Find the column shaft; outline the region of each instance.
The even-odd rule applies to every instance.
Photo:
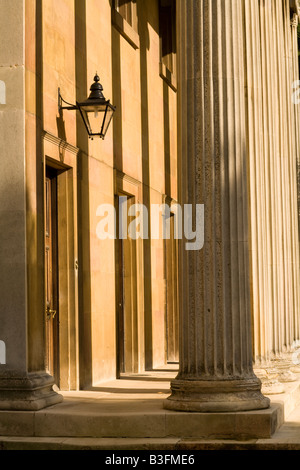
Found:
[[[278,389],[275,378],[287,380],[288,375],[280,370],[282,363],[286,369],[291,360],[287,358],[293,348],[293,344],[299,337],[299,249],[298,238],[296,172],[296,157],[299,152],[298,106],[292,104],[293,84],[299,78],[297,34],[298,14],[290,0],[257,0],[244,3],[245,26],[247,31],[245,38],[246,64],[246,120],[249,161],[251,240],[250,250],[255,371],[260,367],[259,375],[265,377],[263,390],[270,392],[270,383],[277,394]]]
[[[186,251],[184,241],[180,244],[181,308],[181,331],[180,372],[171,385],[173,395],[164,403],[167,409],[195,411],[232,411],[265,408],[269,406],[269,400],[262,396],[260,390],[261,384],[252,370],[252,352],[248,231],[248,164],[246,147],[244,49],[243,1],[237,0],[183,0],[178,3],[179,32],[180,128],[181,156],[181,204],[205,204],[205,243],[202,251]]]

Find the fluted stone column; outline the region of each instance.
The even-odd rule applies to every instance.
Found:
[[[279,380],[284,383],[298,380],[294,372],[299,372],[299,368],[293,358],[295,348],[299,345],[299,320],[300,306],[299,287],[300,283],[298,227],[297,212],[297,180],[296,163],[299,156],[299,106],[292,103],[291,85],[299,79],[297,32],[299,9],[299,1],[282,0],[283,8],[279,4],[277,8],[282,15],[282,25],[278,24],[277,29],[282,40],[278,41],[280,73],[281,80],[279,81],[281,101],[279,103],[280,126],[275,136],[279,141],[278,145],[279,151],[275,160],[276,168],[279,173],[278,178],[281,182],[280,198],[278,202],[282,208],[283,227],[279,241],[278,252],[283,251],[283,263],[279,267],[283,273],[283,284],[279,284],[279,296],[281,303],[280,315],[281,319],[278,329],[281,333],[276,354],[272,361],[273,372],[277,371]]]
[[[298,128],[296,107],[291,104],[292,95],[291,91],[293,82],[298,79],[298,55],[297,34],[298,16],[290,0],[256,0],[243,3],[244,24],[246,29],[245,40],[245,74],[247,143],[249,158],[251,241],[250,249],[253,332],[253,349],[256,372],[263,382],[262,391],[268,394],[284,392],[283,382],[294,379],[294,374],[289,371],[288,363],[293,365],[291,360],[282,357],[291,350],[293,341],[298,337],[297,326],[299,311],[299,257],[297,243],[297,229],[295,156],[298,154],[297,143]]]
[[[285,388],[282,383],[296,380],[297,367],[293,362],[294,349],[299,337],[299,252],[297,215],[296,160],[299,153],[299,105],[292,104],[293,82],[299,79],[297,34],[298,18],[298,2],[289,0],[255,0],[250,2],[243,2],[244,23],[246,28],[245,41],[245,52],[247,139],[249,158],[251,241],[250,251],[252,307],[255,371],[262,379],[264,392],[268,394],[283,392]]]
[[[294,263],[296,269],[294,290],[295,294],[295,309],[293,313],[294,335],[294,340],[293,348],[297,350],[300,346],[300,294],[299,290],[300,276],[300,104],[292,105],[292,111],[294,118],[294,125],[295,139],[292,157],[296,154],[296,168],[295,170],[294,159],[295,158],[291,158],[291,165],[293,170],[292,175],[296,189],[294,189],[294,199],[296,208],[294,211],[294,215],[298,210],[298,225],[297,222],[297,216],[294,217],[294,225],[295,229],[294,238],[294,255],[298,262]],[[298,37],[298,27],[300,20],[300,0],[291,0],[293,11],[293,17],[291,23],[291,36],[292,76],[293,83],[300,79],[299,62]]]
[[[261,384],[252,369],[252,351],[248,238],[248,166],[246,144],[244,73],[244,37],[245,33],[242,17],[243,0],[179,0],[178,5],[180,105],[179,109],[181,164],[181,204],[205,204],[205,243],[202,251],[186,251],[185,242],[180,243],[180,334],[181,338],[179,374],[171,384],[172,395],[165,401],[165,409],[185,411],[218,412],[263,409],[269,407],[269,400],[261,394]]]

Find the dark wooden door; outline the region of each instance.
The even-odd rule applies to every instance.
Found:
[[[174,220],[173,214],[170,219],[170,238],[166,242],[166,332],[167,336],[166,340],[167,352],[167,363],[179,363],[179,329],[178,306],[178,286],[177,277],[178,269],[177,260],[178,256],[177,249],[177,243],[174,237],[175,233]]]
[[[121,373],[125,373],[125,343],[124,306],[125,302],[124,295],[124,259],[123,240],[118,237],[117,235],[116,240],[116,324],[117,358],[117,378],[119,378]],[[117,233],[119,233],[119,218],[120,210],[119,197],[115,196],[115,201],[117,212]]]
[[[46,310],[45,314],[46,318],[46,369],[49,374],[53,376],[58,384],[58,286],[57,263],[57,181],[55,172],[47,168],[46,178],[45,195],[45,270],[46,292]]]
[[[138,369],[138,329],[137,306],[137,277],[136,242],[128,235],[128,226],[135,220],[135,216],[128,216],[129,209],[134,203],[134,197],[121,196],[116,198],[117,214],[118,214],[117,221],[116,260],[116,288],[117,296],[116,300],[117,306],[117,365],[118,377],[122,373],[135,373]],[[120,218],[122,237],[119,237],[120,227]]]

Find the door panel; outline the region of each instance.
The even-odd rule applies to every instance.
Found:
[[[56,383],[58,384],[58,286],[57,263],[57,205],[56,200],[57,186],[56,173],[47,168],[45,187],[45,280],[46,310],[45,314],[46,322],[46,371],[55,378]]]

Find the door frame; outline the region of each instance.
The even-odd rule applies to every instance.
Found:
[[[134,257],[135,269],[134,290],[136,297],[135,301],[136,303],[134,317],[136,322],[134,334],[135,338],[133,345],[131,357],[131,372],[138,373],[145,370],[145,356],[144,303],[143,276],[143,240],[139,239],[134,242],[134,248],[135,252]],[[118,170],[114,169],[114,189],[115,197],[128,197],[138,204],[142,202],[142,183]],[[118,325],[118,283],[117,258],[115,263],[116,269],[116,330],[116,354],[117,378],[120,378],[118,351],[119,345],[118,340],[119,340],[117,331]],[[118,232],[117,232],[115,253],[117,257],[118,251],[117,247],[118,241]]]
[[[175,239],[175,224],[176,216],[172,211],[170,214],[170,239],[165,240],[164,252],[165,260],[164,264],[165,280],[165,364],[179,364],[179,319],[178,286],[178,240]]]
[[[119,237],[119,224],[120,202],[119,197],[127,198],[127,209],[135,203],[135,199],[132,195],[122,194],[115,195],[115,201],[117,220],[117,235],[115,244],[116,260],[116,326],[117,358],[117,377],[119,378],[121,373],[134,373],[138,371],[138,315],[137,292],[137,241],[129,238],[122,240]],[[127,226],[131,222],[127,219]]]
[[[59,376],[58,381],[60,390],[79,390],[79,332],[78,309],[78,257],[77,202],[77,157],[79,149],[65,142],[62,147],[62,140],[44,131],[44,178],[46,178],[46,168],[50,168],[57,173],[57,253],[58,275],[58,295],[59,329],[58,333],[59,343]]]
[[[49,234],[50,241],[50,264],[48,273],[47,271],[47,263],[45,259],[45,280],[48,278],[48,283],[45,281],[46,324],[46,363],[48,366],[48,372],[53,376],[57,385],[59,386],[59,337],[59,300],[58,271],[57,248],[58,244],[57,227],[57,172],[47,165],[46,169],[45,192],[45,258],[46,256],[47,246],[46,239]],[[50,304],[47,304],[49,281],[51,286],[50,299]],[[47,199],[47,180],[50,186],[48,195],[51,198]],[[52,313],[48,316],[48,310]],[[49,228],[46,226],[48,221]],[[48,217],[48,209],[49,211],[49,220]],[[55,313],[55,315],[50,315]]]

